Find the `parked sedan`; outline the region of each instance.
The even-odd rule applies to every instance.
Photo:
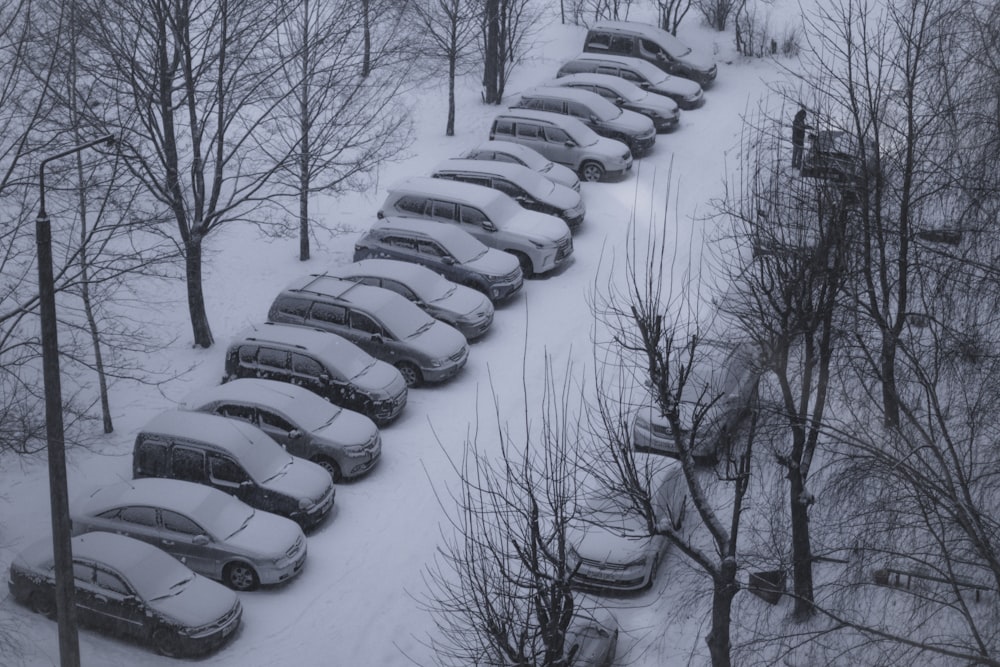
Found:
[[[306,388],[289,383],[259,378],[239,378],[226,383],[196,391],[187,397],[182,405],[184,409],[215,414],[248,422],[259,428],[294,455],[317,463],[328,471],[335,482],[345,478],[355,478],[371,470],[379,460],[381,452],[381,434],[373,421],[363,414],[332,404]]]
[[[216,649],[232,636],[241,623],[242,607],[236,594],[222,585],[198,575],[170,555],[146,543],[121,535],[96,532],[74,537],[71,542],[77,616],[81,623],[111,633],[150,643],[162,654],[169,656],[206,654]],[[31,546],[15,558],[10,568],[9,588],[13,599],[51,618],[55,616],[55,579],[52,540],[48,536]]]
[[[679,462],[673,461],[666,464],[642,464],[641,469],[652,469],[650,485],[657,530],[652,534],[643,516],[629,506],[627,499],[612,496],[601,493],[585,498],[579,523],[570,526],[567,535],[572,563],[575,568],[574,584],[582,588],[605,591],[634,592],[647,589],[652,585],[659,565],[670,543],[664,532],[681,529],[687,505],[687,488]]]
[[[552,86],[564,86],[586,90],[600,95],[620,108],[643,114],[650,118],[658,132],[666,132],[677,128],[680,115],[678,105],[671,98],[651,93],[620,77],[608,74],[592,73],[581,73],[567,75],[553,80],[545,85]]]
[[[431,316],[446,323],[459,330],[469,340],[480,337],[488,331],[494,316],[494,308],[487,296],[476,290],[454,283],[428,268],[415,264],[387,259],[367,259],[328,271],[328,275],[393,291],[408,299]]]
[[[557,73],[557,77],[580,73],[601,73],[621,77],[648,91],[673,99],[682,110],[696,109],[704,104],[705,100],[701,87],[693,81],[680,77],[669,75],[647,61],[632,57],[607,54],[583,53],[563,65]]]
[[[615,659],[619,630],[616,621],[609,614],[605,613],[606,618],[597,618],[591,615],[578,614],[571,620],[566,632],[565,641],[565,651],[569,667],[611,667]]]
[[[292,520],[262,511],[258,511],[226,493],[207,486],[173,479],[141,478],[100,488],[74,503],[72,512],[73,532],[77,535],[93,531],[105,531],[129,536],[160,548],[172,555],[196,572],[220,581],[238,591],[254,590],[259,584],[269,585],[285,582],[300,573],[306,558],[306,540],[301,528]]]
[[[576,192],[580,192],[580,180],[574,171],[562,165],[553,162],[531,148],[517,143],[499,140],[490,140],[466,152],[461,157],[465,159],[485,160],[518,164],[526,167],[538,173],[557,184],[569,187]]]

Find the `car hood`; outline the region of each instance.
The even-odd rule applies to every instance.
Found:
[[[325,495],[331,484],[330,474],[321,466],[301,458],[292,457],[292,462],[273,478],[260,482],[265,489],[287,496],[300,499],[307,498],[314,502],[319,500]]]
[[[689,97],[696,96],[701,89],[699,84],[691,80],[680,77],[668,75],[666,78],[653,84],[653,90],[668,95],[678,95],[684,97]]]
[[[563,210],[570,210],[583,205],[581,195],[568,187],[562,186],[557,184],[547,198],[552,205]]]
[[[466,268],[491,276],[504,276],[520,268],[520,264],[516,258],[508,253],[493,249],[489,249],[486,253],[472,261],[465,264]]]
[[[371,419],[364,415],[348,409],[343,409],[334,420],[311,433],[315,443],[319,445],[341,446],[367,443],[379,431]]]
[[[462,285],[456,285],[454,291],[445,298],[426,304],[429,309],[453,314],[460,317],[473,314],[477,312],[486,312],[493,309],[491,302],[482,293]]]
[[[617,140],[604,137],[600,137],[596,144],[587,147],[587,149],[605,156],[615,158],[622,158],[626,153],[630,153],[628,146],[622,142]]]
[[[525,210],[506,221],[502,229],[504,231],[523,235],[534,241],[556,243],[569,236],[569,229],[563,221],[551,215]]]
[[[646,134],[654,131],[654,126],[653,122],[650,118],[639,113],[623,109],[621,114],[618,118],[614,119],[611,123],[632,134]]]
[[[592,562],[622,565],[641,559],[648,559],[654,556],[657,550],[657,541],[663,539],[658,536],[625,536],[615,530],[592,524],[570,528],[570,538],[578,555],[582,558]]]
[[[541,173],[554,182],[567,187],[573,189],[576,184],[577,188],[579,180],[577,175],[569,168],[563,165],[553,163],[549,170]]]
[[[715,65],[714,61],[709,57],[693,51],[683,56],[676,59],[682,64],[694,70],[705,73],[710,72]]]
[[[182,627],[195,628],[210,624],[219,620],[238,604],[238,597],[234,592],[222,585],[196,574],[176,595],[147,601],[149,607],[172,620]]]
[[[442,359],[460,353],[467,345],[464,335],[446,323],[434,319],[432,326],[421,333],[405,339],[405,343],[421,353],[432,359]]]
[[[361,375],[349,381],[366,392],[371,392],[387,396],[394,396],[405,388],[405,382],[397,369],[392,365],[377,359],[374,364]]]
[[[635,102],[629,102],[635,109],[642,110],[664,117],[669,117],[677,115],[679,110],[677,104],[672,99],[658,95],[650,94],[644,97],[641,101]]]
[[[235,550],[247,554],[256,554],[265,558],[274,559],[284,556],[301,538],[304,542],[305,537],[300,526],[292,520],[263,511],[257,510],[246,527],[227,539],[226,543]]]

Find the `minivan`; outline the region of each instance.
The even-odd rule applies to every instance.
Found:
[[[623,21],[603,21],[592,26],[585,37],[584,51],[589,53],[610,54],[640,58],[671,74],[689,79],[704,87],[710,86],[717,76],[717,66],[710,59],[694,53],[692,49],[668,32],[654,26],[637,22]]]
[[[432,383],[444,381],[456,375],[464,366],[468,357],[468,345],[464,336],[450,325],[435,319],[405,298],[393,291],[327,275],[311,275],[297,279],[280,292],[272,303],[268,315],[269,321],[282,324],[301,325],[330,332],[347,339],[372,356],[396,367],[410,388],[424,382]]]
[[[374,358],[346,339],[328,332],[299,326],[266,323],[252,327],[238,335],[228,347],[223,382],[243,377],[258,377],[299,385],[342,407],[361,412],[380,425],[388,424],[401,413],[407,401],[407,385],[399,371],[391,365]]]
[[[621,141],[629,147],[633,156],[640,157],[652,148],[656,139],[656,129],[651,119],[638,113],[622,109],[595,93],[588,91],[556,86],[541,86],[523,92],[513,108],[533,109],[571,116],[578,119],[601,136]]]
[[[573,230],[583,222],[586,209],[579,193],[545,179],[538,178],[538,174],[530,169],[516,164],[482,160],[449,159],[439,164],[432,171],[432,177],[465,182],[492,188],[508,195],[524,208],[559,217]]]
[[[400,215],[450,224],[466,231],[488,246],[511,253],[517,258],[526,277],[551,271],[568,262],[573,252],[573,244],[570,230],[562,220],[553,216],[523,209],[511,198],[502,192],[477,185],[425,177],[420,177],[397,183],[391,187],[377,215]]]
[[[645,90],[673,99],[682,110],[696,109],[704,104],[705,99],[700,85],[692,80],[670,75],[644,60],[637,58],[610,54],[582,53],[562,66],[557,73],[557,77],[579,73],[598,73],[616,76],[634,83]]]
[[[335,489],[329,473],[319,465],[291,455],[262,431],[249,424],[209,414],[171,410],[160,414],[147,423],[136,436],[133,454],[133,474],[134,478],[155,477],[184,480],[210,486],[229,493],[252,507],[290,518],[306,528],[314,527],[325,518],[334,504]]]
[[[335,482],[360,476],[372,469],[379,460],[381,452],[381,434],[371,419],[359,413],[332,404],[306,388],[283,382],[259,378],[240,378],[223,384],[198,390],[189,395],[181,405],[182,409],[208,413],[247,422],[259,428],[294,455],[317,463],[328,471]]]
[[[518,292],[523,287],[523,275],[518,260],[511,254],[488,247],[467,232],[451,225],[429,225],[420,220],[395,216],[387,216],[375,222],[367,233],[356,242],[353,257],[355,261],[371,258],[385,258],[418,264],[429,268],[458,284],[473,288],[488,296],[493,303],[504,301]]]
[[[600,95],[620,108],[643,114],[652,120],[657,132],[666,132],[674,130],[678,126],[680,113],[678,105],[671,98],[651,93],[620,77],[604,74],[588,73],[566,75],[548,82],[547,86],[561,86],[586,90]]]
[[[514,142],[495,140],[488,140],[464,153],[459,158],[510,163],[524,166],[541,175],[554,183],[568,187],[575,191],[580,193],[580,180],[575,172],[563,165],[555,163],[533,149]]]
[[[511,109],[496,116],[490,130],[490,138],[522,144],[537,151],[554,162],[565,165],[578,173],[583,180],[595,182],[607,177],[623,176],[632,167],[633,157],[628,147],[620,141],[601,137],[577,119],[555,113],[525,109]]]

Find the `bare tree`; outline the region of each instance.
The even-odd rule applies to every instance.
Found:
[[[527,41],[539,28],[541,13],[531,0],[479,0],[485,2],[482,17],[482,32],[480,43],[484,64],[484,86],[483,101],[490,104],[501,104],[505,92],[506,83],[514,68],[520,61],[528,45]]]
[[[441,665],[454,665],[567,667],[573,661],[570,626],[574,618],[589,617],[595,611],[582,603],[571,587],[573,571],[566,531],[576,510],[579,403],[568,372],[563,380],[557,380],[547,359],[541,398],[529,398],[525,389],[524,424],[512,425],[502,420],[501,398],[494,394],[496,442],[487,447],[478,425],[468,438],[460,460],[451,460],[460,488],[437,494],[452,530],[445,533],[437,560],[425,571],[429,595],[424,604],[433,613],[438,633],[429,641]]]
[[[298,194],[299,259],[304,261],[310,258],[310,196],[316,192],[335,193],[364,189],[370,185],[372,172],[386,160],[393,158],[409,141],[407,114],[399,96],[411,70],[401,48],[400,12],[385,3],[364,3],[360,17],[353,2],[302,0],[289,6],[291,14],[278,34],[278,51],[288,95],[276,110],[270,125],[275,131],[269,145],[275,161],[281,163],[284,155],[294,155],[276,179],[287,182],[288,191]]]
[[[652,0],[657,13],[659,27],[675,35],[681,23],[686,16],[692,5],[692,0]]]

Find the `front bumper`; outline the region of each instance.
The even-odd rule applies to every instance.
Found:
[[[296,544],[286,557],[276,562],[256,563],[257,574],[262,585],[274,585],[290,580],[300,573],[306,560],[307,550],[306,542],[304,538]]]
[[[591,590],[626,592],[636,592],[644,590],[650,587],[652,583],[652,569],[651,564],[622,566],[604,563],[599,565],[584,559],[579,565],[573,578],[573,583],[575,587]]]
[[[323,497],[310,509],[290,515],[290,518],[299,523],[303,530],[307,530],[316,526],[324,520],[331,510],[334,504],[335,494],[335,487],[331,484],[330,488]]]
[[[467,362],[468,356],[468,346],[464,345],[459,353],[453,354],[441,367],[421,367],[421,373],[425,382],[432,383],[442,382],[451,378],[458,374]]]

